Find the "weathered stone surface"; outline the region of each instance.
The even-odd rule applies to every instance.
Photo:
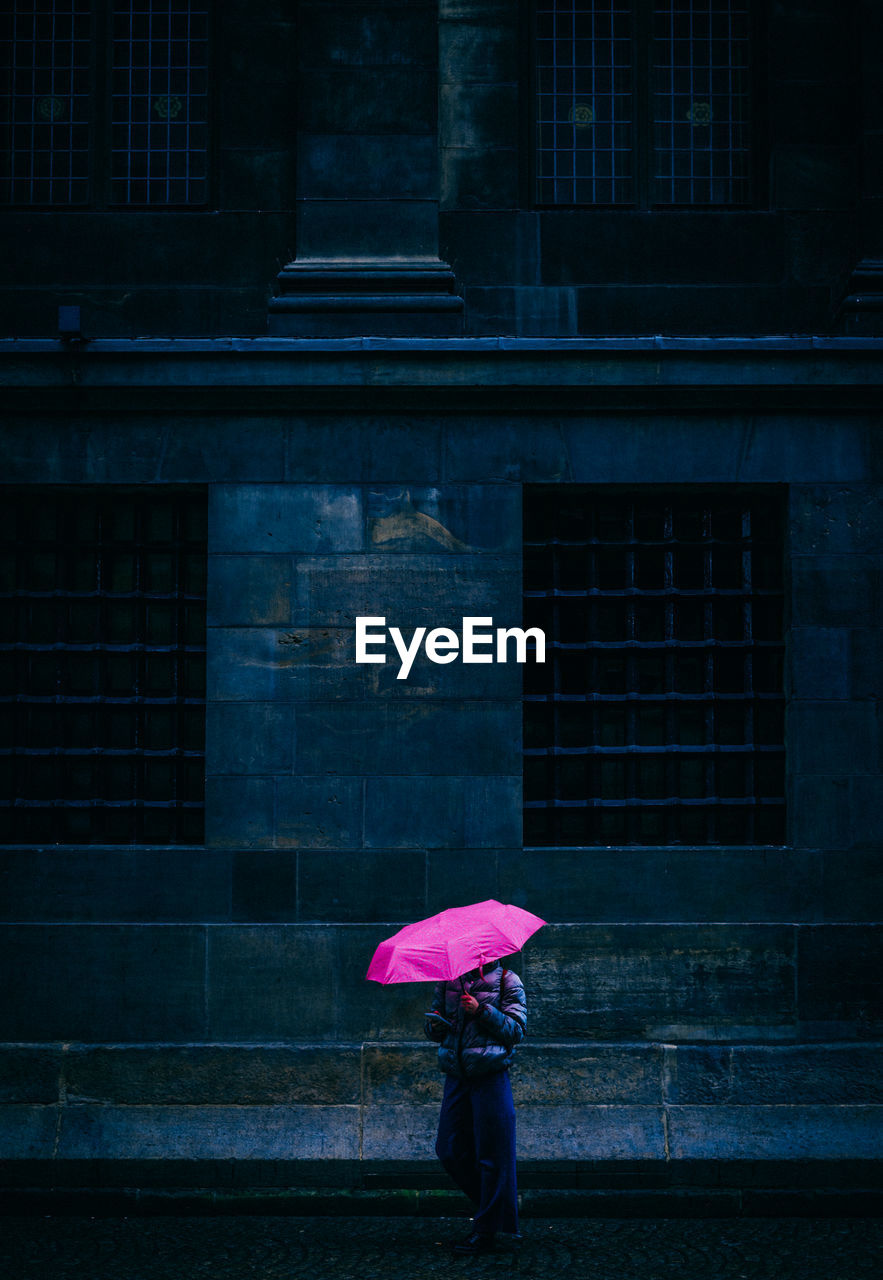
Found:
[[[363,544],[362,511],[359,492],[348,486],[284,485],[214,485],[209,509],[209,539],[216,554],[235,553],[280,554],[309,551],[317,554],[360,550]]]
[[[761,1160],[878,1159],[883,1132],[883,1106],[851,1106],[823,1107],[796,1103],[788,1106],[695,1107],[669,1106],[668,1111],[669,1148],[672,1159]]]
[[[438,1122],[439,1106],[434,1105],[373,1106],[364,1112],[362,1135],[362,1158],[366,1160],[415,1160],[436,1161],[434,1148]]]
[[[419,850],[377,850],[339,851],[302,849],[298,853],[298,920],[305,921],[363,922],[372,920],[417,919],[426,914],[426,852]]]
[[[793,932],[783,925],[549,925],[534,936],[525,952],[524,978],[527,991],[532,995],[532,1038],[700,1038],[737,1039],[746,1034],[775,1038],[795,1035]]]
[[[291,558],[283,555],[228,556],[211,553],[208,559],[208,617],[209,629],[208,663],[210,672],[214,658],[210,632],[213,626],[242,627],[282,626],[289,622],[292,611],[292,590],[293,574]]]
[[[333,773],[387,776],[449,774],[454,764],[458,771],[475,775],[515,773],[521,763],[521,705],[490,702],[420,702],[389,702],[298,704],[295,721],[297,741],[294,763],[295,772],[303,774]],[[388,657],[398,669],[399,655],[393,651]]]
[[[359,1103],[359,1050],[338,1045],[328,1049],[301,1045],[202,1045],[178,1046],[85,1046],[69,1050],[64,1056],[65,1099],[69,1105],[90,1103],[132,1106],[225,1105],[271,1106],[285,1104],[328,1107]]]
[[[666,1086],[666,1100],[678,1104],[711,1104],[757,1106],[763,1104],[826,1104],[830,1107],[883,1102],[883,1055],[879,1045],[829,1044],[793,1046],[679,1046],[670,1052]]]
[[[102,1106],[80,1105],[65,1108],[58,1146],[58,1160],[79,1160],[99,1158],[103,1160],[185,1159],[190,1160],[341,1160],[357,1158],[359,1146],[358,1107],[330,1106],[321,1108],[322,1124],[316,1125],[317,1111],[313,1106],[217,1107],[189,1106]]]
[[[252,926],[213,926],[208,929],[206,1000],[209,1038],[218,1040],[259,1041],[333,1039],[338,1029],[337,1003],[340,983],[336,936],[320,927]]]
[[[0,1038],[10,1041],[191,1040],[204,1035],[205,943],[203,927],[195,925],[20,924],[7,926],[0,935],[3,969],[7,976],[5,996],[0,1009]]]
[[[59,1108],[55,1106],[18,1105],[10,1104],[0,1106],[0,1148],[4,1161],[48,1161],[52,1159],[58,1123]]]
[[[510,846],[519,842],[521,823],[521,777],[414,777],[367,778],[365,794],[365,845],[370,848],[417,848],[469,847],[479,850],[486,847]]]
[[[362,843],[363,817],[363,781],[357,777],[331,776],[280,776],[276,788],[275,822],[273,836],[276,845],[281,848],[329,849],[334,848],[359,848]]]
[[[801,1026],[805,1034],[815,1035],[820,1031],[831,1038],[878,1038],[883,1032],[883,954],[883,926],[863,925],[837,925],[799,928],[797,936],[798,994],[798,1010]]]
[[[665,1158],[665,1140],[661,1108],[650,1106],[585,1105],[577,1107],[565,1105],[551,1107],[528,1104],[517,1109],[517,1151],[520,1158],[526,1160],[649,1160]]]
[[[61,1050],[56,1046],[44,1046],[18,1045],[11,1049],[4,1047],[0,1050],[0,1104],[52,1104],[59,1101],[62,1064]]]
[[[206,709],[206,772],[213,775],[226,774],[262,775],[287,773],[291,770],[294,747],[293,709],[289,706],[272,701],[265,702],[209,703]]]

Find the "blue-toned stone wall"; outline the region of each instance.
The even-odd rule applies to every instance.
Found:
[[[553,412],[543,391],[533,412],[281,413],[180,416],[73,413],[7,420],[1,440],[14,483],[207,484],[210,508],[206,827],[205,848],[0,848],[4,998],[0,1006],[0,1135],[12,1183],[261,1185],[312,1181],[365,1186],[375,1179],[439,1180],[431,1148],[441,1082],[420,1032],[425,989],[368,985],[363,977],[375,944],[401,923],[453,903],[493,896],[523,904],[551,922],[511,963],[526,979],[531,1031],[515,1077],[524,1176],[589,1185],[618,1177],[746,1183],[863,1179],[879,1151],[881,1120],[881,800],[879,693],[883,532],[876,416],[861,411]],[[458,625],[463,614],[493,615],[495,626],[520,622],[522,484],[536,482],[787,485],[789,843],[783,848],[524,849],[521,843],[520,668],[417,662],[409,680],[396,681],[397,664],[355,665],[354,617],[379,613],[399,627]]]

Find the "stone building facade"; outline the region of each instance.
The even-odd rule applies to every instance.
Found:
[[[14,1187],[209,1187],[443,1185],[431,1150],[441,1082],[420,1032],[427,991],[363,980],[375,944],[401,924],[449,905],[493,897],[522,904],[550,922],[511,963],[526,980],[531,1022],[515,1078],[523,1184],[632,1192],[678,1187],[743,1198],[781,1188],[877,1186],[881,1126],[881,451],[881,199],[880,14],[871,2],[693,3],[324,0],[92,5],[70,0],[53,39],[6,16],[3,39],[32,77],[15,79],[2,223],[11,246],[2,285],[4,663],[0,872],[5,991],[0,1007],[3,1178]],[[548,663],[474,663],[357,664],[356,617],[400,627],[544,626]]]

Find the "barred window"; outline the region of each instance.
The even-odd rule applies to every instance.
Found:
[[[740,205],[751,201],[750,90],[750,0],[535,0],[537,166],[535,195],[539,204],[670,205]]]
[[[208,0],[10,0],[0,6],[0,52],[2,56],[6,143],[0,185],[0,199],[5,204],[182,207],[206,203],[208,178]]]
[[[203,838],[204,778],[206,508],[205,491],[18,489],[0,490],[0,838],[4,842],[199,844]]]
[[[630,490],[537,486],[525,492],[524,624],[543,628],[547,639],[547,661],[524,667],[524,838],[527,845],[782,844],[785,836],[783,507],[778,493],[751,491]]]

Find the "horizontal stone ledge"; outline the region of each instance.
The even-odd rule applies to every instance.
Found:
[[[0,339],[0,378],[8,388],[70,388],[70,360],[75,358],[78,388],[163,387],[424,386],[430,383],[435,393],[447,386],[537,387],[560,392],[561,387],[771,387],[819,391],[822,386],[878,387],[883,379],[883,340],[772,336],[724,338],[520,339],[509,338],[303,337],[196,339],[90,339],[73,344],[53,339]]]

